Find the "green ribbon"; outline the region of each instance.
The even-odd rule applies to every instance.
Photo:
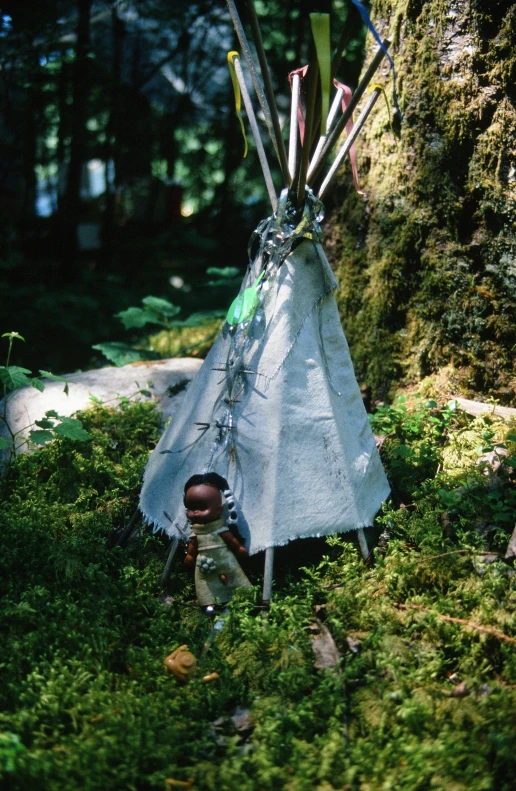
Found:
[[[326,135],[327,132],[326,125],[329,109],[329,105],[331,85],[331,57],[330,34],[330,15],[321,13],[310,13],[310,22],[319,65],[321,92],[321,135]]]

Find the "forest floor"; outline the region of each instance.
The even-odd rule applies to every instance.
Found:
[[[136,507],[142,471],[161,430],[159,413],[149,404],[125,404],[118,411],[99,405],[79,415],[92,440],[79,443],[59,438],[33,454],[18,457],[0,483],[2,550],[0,557],[0,780],[7,791],[110,791],[185,788],[200,791],[410,791],[436,789],[451,791],[508,791],[514,787],[516,712],[516,608],[515,573],[504,555],[516,520],[516,430],[493,416],[470,418],[454,402],[442,403],[415,394],[378,408],[371,420],[394,493],[377,518],[378,544],[366,566],[353,541],[342,537],[320,540],[302,568],[296,548],[283,553],[269,612],[260,609],[260,578],[250,566],[256,589],[237,594],[227,615],[214,623],[195,606],[193,580],[177,560],[165,591],[159,588],[168,542],[142,527],[123,550],[112,541]],[[199,658],[199,673],[182,687],[162,664],[169,652],[184,644]]]

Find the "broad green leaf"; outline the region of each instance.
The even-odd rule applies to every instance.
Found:
[[[180,308],[171,303],[167,300],[151,296],[147,296],[141,301],[149,310],[158,314],[162,314],[168,318],[172,318],[180,313]]]
[[[48,410],[45,412],[45,416],[48,418],[55,418],[60,419],[58,413],[54,410]]]
[[[403,444],[401,444],[393,451],[393,455],[400,458],[408,458],[414,455],[414,451],[409,447]]]
[[[31,382],[31,386],[41,392],[43,392],[45,388],[45,387],[44,383],[40,380],[36,378],[32,378],[30,384]]]
[[[183,322],[181,322],[181,326],[188,327],[194,327],[206,324],[215,319],[221,319],[225,317],[225,311],[217,310],[198,312],[192,314]]]
[[[141,350],[136,349],[130,345],[122,342],[107,342],[92,346],[93,349],[101,351],[109,361],[113,362],[117,366],[122,366],[130,363],[148,359],[158,359],[159,355]]]
[[[230,289],[233,291],[237,288],[240,282],[241,278],[236,278],[232,280],[226,280],[222,279],[218,280],[211,280],[207,282],[207,285],[212,288],[218,288],[222,287]]]
[[[46,430],[33,430],[29,432],[30,442],[36,445],[43,445],[50,441],[54,439],[54,435],[52,431]]]
[[[114,315],[121,320],[125,329],[141,328],[147,324],[152,323],[162,325],[163,322],[159,315],[150,310],[146,310],[143,308],[131,307]]]
[[[54,431],[57,436],[76,441],[86,441],[92,439],[91,435],[84,429],[83,429],[81,421],[73,418],[66,417],[62,418],[62,422],[55,427]]]
[[[6,438],[0,437],[0,450],[5,450],[10,448],[11,447],[11,443]]]
[[[69,393],[69,380],[65,377],[59,376],[47,371],[40,370],[40,375],[43,377],[52,381],[61,382],[65,383],[65,386],[63,390],[67,396]]]
[[[239,276],[240,272],[238,268],[234,267],[226,267],[222,268],[214,267],[209,267],[206,271],[207,276],[208,275],[226,279],[232,279]]]
[[[34,421],[36,422],[34,424],[43,429],[50,429],[54,428],[54,422],[46,418],[42,418],[44,419]]]
[[[5,333],[0,337],[4,337],[15,338],[25,342],[25,338],[18,333],[16,332],[7,332],[9,333]]]
[[[10,389],[17,389],[22,387],[32,385],[32,379],[27,376],[27,374],[31,374],[31,370],[16,366],[8,366],[10,367],[0,366],[0,381]]]
[[[97,405],[102,405],[103,403],[103,401],[97,397],[90,393],[89,396],[89,400],[93,403]]]

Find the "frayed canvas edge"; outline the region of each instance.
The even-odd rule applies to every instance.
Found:
[[[249,551],[249,555],[252,556],[267,549],[277,547],[284,546],[293,541],[310,538],[318,538],[331,536],[369,528],[373,526],[373,523],[383,503],[387,501],[391,493],[390,487],[388,487],[385,495],[382,499],[371,520],[348,526],[336,528],[330,527],[326,530],[320,530],[316,532],[304,535],[294,535],[284,538],[279,542],[261,545]],[[185,538],[178,529],[169,523],[165,525],[155,520],[148,514],[140,508],[144,523],[148,526],[152,528],[153,533],[157,533],[161,531],[167,534],[169,538],[177,538],[180,540]]]

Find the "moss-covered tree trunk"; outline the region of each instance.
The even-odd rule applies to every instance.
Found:
[[[385,398],[395,383],[421,378],[450,363],[454,369],[451,386],[463,391],[494,392],[507,402],[515,399],[516,303],[516,88],[516,4],[499,0],[373,0],[371,14],[380,32],[391,39],[398,75],[398,88],[404,118],[399,139],[392,134],[387,107],[379,101],[359,141],[359,171],[365,198],[358,198],[345,178],[335,192],[330,217],[329,249],[341,281],[340,303],[344,325],[351,346],[359,382],[370,385],[376,397]],[[391,96],[386,67],[381,78]]]

